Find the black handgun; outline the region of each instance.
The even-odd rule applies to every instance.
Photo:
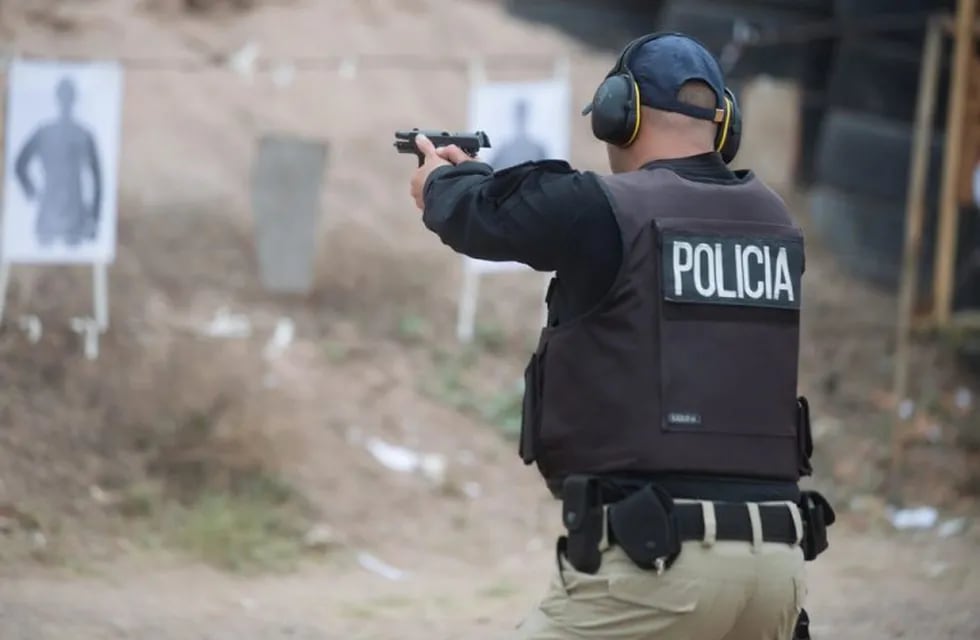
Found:
[[[418,158],[418,167],[424,163],[424,156],[418,149],[415,142],[416,136],[421,133],[430,139],[436,147],[455,145],[472,157],[476,156],[481,148],[491,148],[490,140],[484,131],[451,133],[446,131],[432,130],[422,130],[414,128],[409,131],[396,131],[394,145],[399,153],[414,153]]]

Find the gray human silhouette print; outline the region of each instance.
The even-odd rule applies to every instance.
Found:
[[[498,150],[492,156],[491,163],[494,168],[498,170],[526,162],[546,159],[547,155],[545,146],[530,137],[527,124],[529,113],[529,105],[525,99],[518,99],[515,104],[513,112],[514,124],[514,136],[498,146]]]
[[[47,246],[60,239],[70,246],[76,246],[84,242],[95,240],[102,200],[102,178],[98,151],[93,134],[76,120],[73,111],[78,96],[74,80],[66,76],[57,83],[55,93],[59,114],[54,120],[41,124],[30,136],[17,156],[14,166],[17,180],[27,200],[38,203],[34,231],[39,244]],[[35,184],[28,169],[35,160],[39,160],[43,174],[42,184]],[[86,202],[83,191],[83,175],[86,170],[90,172],[93,188],[91,200]]]

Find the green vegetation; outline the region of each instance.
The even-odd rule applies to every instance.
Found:
[[[467,380],[468,374],[479,369],[483,348],[481,344],[452,353],[437,350],[434,354],[436,365],[434,376],[423,379],[420,383],[422,393],[459,411],[495,426],[507,437],[515,438],[519,435],[523,397],[523,381],[510,385],[488,388],[485,382],[478,385]]]
[[[176,546],[200,560],[226,570],[241,572],[293,569],[304,552],[303,537],[306,522],[293,503],[289,494],[275,489],[275,482],[259,482],[253,491],[234,494],[212,492],[203,494],[189,505],[178,510],[170,536]]]
[[[127,488],[115,505],[116,511],[125,516],[137,520],[145,531],[145,546],[170,548],[216,568],[237,573],[275,572],[294,569],[306,551],[302,537],[310,526],[302,499],[279,481],[269,476],[256,475],[234,490],[206,488],[191,498],[176,500],[162,484],[151,482],[137,483]]]

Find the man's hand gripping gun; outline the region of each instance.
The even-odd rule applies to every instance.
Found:
[[[418,158],[418,167],[424,163],[424,156],[417,148],[415,139],[418,134],[423,134],[430,140],[436,148],[453,145],[458,147],[471,157],[475,157],[481,148],[491,148],[489,137],[483,131],[452,133],[446,131],[430,130],[422,130],[415,128],[408,131],[396,131],[394,145],[399,153],[414,153]]]

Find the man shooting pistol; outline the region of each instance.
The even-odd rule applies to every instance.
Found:
[[[806,564],[828,549],[827,528],[835,522],[834,509],[820,493],[802,488],[800,480],[813,473],[809,401],[799,393],[800,334],[805,250],[804,233],[785,201],[750,169],[732,169],[742,135],[741,112],[717,60],[700,41],[680,33],[650,33],[626,44],[584,109],[593,137],[605,144],[610,172],[583,171],[560,159],[535,160],[499,169],[473,158],[449,140],[414,138],[424,160],[408,184],[425,227],[456,253],[483,260],[520,262],[539,272],[555,272],[546,297],[548,316],[525,366],[522,419],[515,453],[525,465],[535,464],[549,492],[561,503],[561,535],[555,535],[548,591],[515,628],[512,640],[785,640],[808,637]]]
[[[421,130],[416,127],[409,131],[396,131],[394,145],[399,153],[414,153],[418,158],[418,167],[423,166],[425,155],[417,148],[416,137],[420,134],[429,139],[436,148],[454,145],[464,152],[471,158],[475,157],[481,148],[491,148],[490,141],[486,133],[482,131],[454,133],[435,130]]]

